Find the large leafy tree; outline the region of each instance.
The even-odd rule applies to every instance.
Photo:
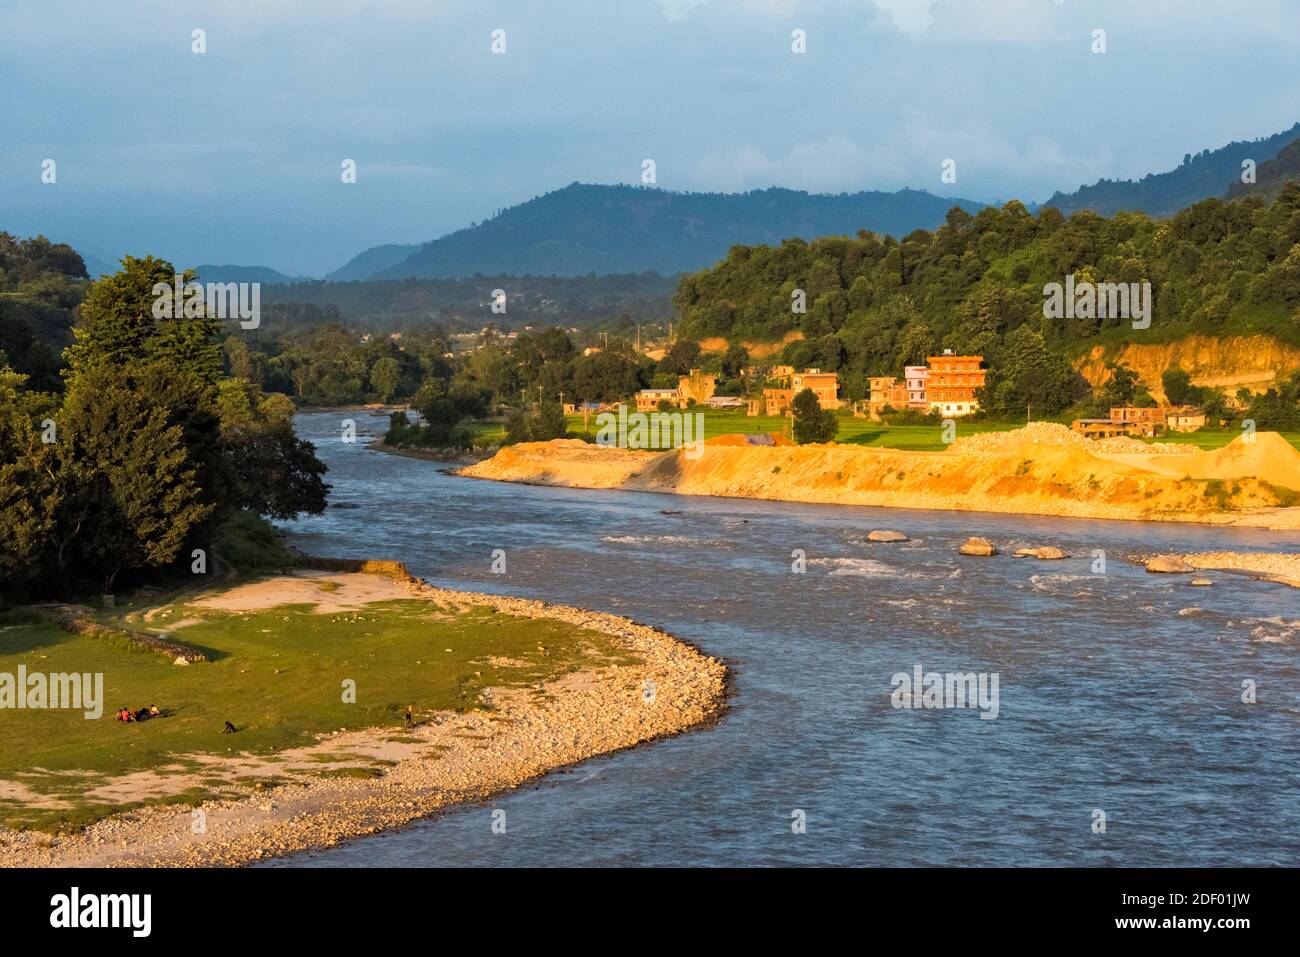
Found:
[[[79,371],[70,383],[59,421],[59,478],[62,492],[56,548],[62,568],[75,560],[81,570],[97,569],[108,591],[123,570],[164,567],[176,560],[188,538],[211,516],[216,507],[201,485],[182,425],[169,421],[168,409],[129,375],[102,363]]]
[[[228,379],[221,383],[219,396],[221,437],[229,458],[233,498],[225,504],[273,518],[286,519],[301,513],[318,514],[324,510],[329,487],[322,479],[327,467],[315,456],[314,445],[295,436],[293,425],[294,406],[289,398],[278,394],[267,395],[246,380]]]
[[[38,435],[20,389],[25,378],[9,369],[0,355],[0,594],[14,592],[41,576],[43,551],[47,548],[60,500],[60,493],[53,476],[54,450]]]
[[[834,413],[828,410],[823,410],[815,393],[810,389],[805,388],[794,397],[792,404],[794,438],[797,443],[802,444],[832,441],[837,433],[838,425]]]

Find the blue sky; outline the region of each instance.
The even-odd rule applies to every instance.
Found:
[[[105,257],[153,252],[185,266],[205,262],[269,265],[287,272],[320,275],[373,244],[426,241],[569,182],[638,182],[643,158],[655,159],[659,187],[730,192],[773,185],[832,192],[911,187],[980,200],[1036,199],[1104,177],[1125,178],[1177,166],[1184,153],[1275,133],[1300,120],[1300,4],[1292,0],[760,0],[447,0],[225,0],[221,2],[0,0],[0,228],[25,235],[40,232]],[[340,183],[340,162],[357,161],[358,183]],[[57,184],[41,184],[41,162],[57,161]],[[940,164],[956,159],[957,183],[940,182]],[[1107,53],[1091,53],[1092,30],[1106,30]],[[807,54],[791,53],[793,29],[806,31]],[[207,33],[207,54],[190,52],[195,28]],[[494,29],[505,30],[506,54],[489,50]]]

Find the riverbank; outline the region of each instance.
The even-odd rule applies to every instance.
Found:
[[[381,439],[376,439],[367,443],[367,448],[388,454],[426,461],[434,461],[445,464],[462,465],[478,463],[491,457],[497,450],[496,446],[484,449],[461,450],[451,449],[428,449],[390,445]]]
[[[108,748],[130,749],[127,763],[93,772],[63,753],[39,754],[40,742],[59,732],[33,725],[30,742],[15,741],[24,770],[0,774],[0,799],[9,810],[26,805],[55,815],[58,803],[86,799],[118,809],[75,833],[54,835],[40,830],[0,829],[0,866],[191,866],[236,865],[315,848],[405,824],[455,804],[483,800],[564,766],[705,725],[722,714],[726,667],[669,635],[620,617],[537,601],[441,589],[410,579],[395,562],[353,572],[347,562],[325,567],[266,579],[188,599],[183,605],[143,608],[127,616],[208,650],[211,660],[181,667],[151,655],[133,655],[105,642],[77,649],[51,635],[40,656],[53,660],[62,648],[83,662],[89,653],[103,654],[110,707],[128,694],[125,669],[145,669],[140,686],[157,693],[167,717],[125,726],[112,721],[113,706],[99,722],[50,711],[21,713],[35,722],[62,721],[67,733],[96,735],[95,757]],[[228,694],[230,681],[240,690],[220,708],[244,707],[234,735],[221,737],[212,700]],[[30,651],[42,635],[10,633],[0,637]],[[401,717],[405,701],[416,704],[410,726]],[[142,760],[150,746],[160,750],[153,762]]]
[[[1220,551],[1187,554],[1180,557],[1190,565],[1198,569],[1238,571],[1251,573],[1263,579],[1300,589],[1300,554],[1253,552],[1249,553]]]
[[[1240,438],[1219,450],[1189,452],[1174,446],[1148,446],[1135,442],[1097,446],[1061,425],[1036,423],[1019,430],[962,437],[943,452],[900,451],[829,443],[790,447],[709,440],[695,456],[686,449],[658,452],[601,447],[570,439],[505,447],[489,460],[457,470],[463,476],[531,484],[834,504],[1147,521],[1186,522],[1300,530],[1300,453],[1275,433],[1259,433],[1249,443]]]

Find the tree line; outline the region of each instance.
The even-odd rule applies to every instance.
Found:
[[[174,282],[173,265],[160,259],[126,257],[119,272],[89,284],[80,303],[58,383],[36,382],[0,353],[0,597],[66,596],[217,569],[224,555],[274,553],[274,540],[262,519],[322,512],[326,501],[325,467],[293,430],[294,402],[242,377],[226,375],[218,321],[206,315],[157,320],[153,315],[154,286]]]

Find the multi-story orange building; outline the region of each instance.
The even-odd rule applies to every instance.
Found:
[[[984,386],[986,373],[981,367],[983,356],[955,355],[951,349],[945,349],[943,355],[928,357],[929,376],[926,385],[926,398],[928,406],[946,416],[960,416],[972,413],[979,408],[974,392]]]
[[[823,373],[818,369],[808,369],[801,373],[793,373],[791,377],[791,387],[796,396],[805,389],[810,389],[817,395],[821,409],[838,409],[842,404],[838,397],[838,375],[834,373]]]
[[[816,369],[808,369],[801,373],[791,372],[788,377],[790,384],[790,388],[770,387],[763,390],[765,410],[767,415],[784,415],[789,409],[795,397],[805,389],[811,389],[817,397],[821,409],[838,409],[844,404],[838,397],[838,373],[823,373]]]

